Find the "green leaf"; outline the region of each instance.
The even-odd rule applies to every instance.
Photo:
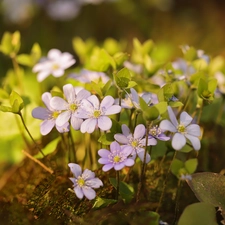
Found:
[[[110,205],[117,203],[117,200],[113,199],[108,199],[97,197],[95,200],[95,201],[92,208],[94,209],[98,209],[108,207]]]
[[[180,218],[178,222],[178,225],[217,225],[215,208],[211,205],[206,203],[195,203],[186,207]]]
[[[184,58],[188,61],[192,61],[196,59],[197,59],[197,50],[196,52],[195,48],[191,47],[184,53]]]
[[[11,41],[12,37],[11,33],[7,32],[6,31],[3,35],[1,42],[0,49],[0,51],[6,55],[9,55],[12,51],[12,46]]]
[[[122,66],[124,62],[128,59],[128,54],[126,53],[121,52],[117,52],[117,53],[113,55],[113,59],[114,59],[117,65],[118,66]]]
[[[184,165],[189,174],[191,174],[195,172],[197,168],[198,162],[199,161],[195,158],[196,159],[190,159],[185,162]]]
[[[179,176],[180,175],[179,170],[180,172],[180,169],[184,168],[184,162],[180,161],[182,160],[174,159],[171,164],[171,171],[175,176]]]
[[[159,113],[158,109],[154,106],[151,106],[147,108],[143,111],[143,116],[145,120],[150,121],[152,121],[158,118],[159,117]]]
[[[125,89],[129,87],[129,83],[131,80],[131,76],[130,71],[126,68],[124,68],[122,69],[115,74],[114,77],[116,84],[120,89],[124,89],[125,87]]]
[[[167,106],[168,106],[167,102],[163,101],[164,102],[160,102],[154,105],[158,110],[160,115],[164,114],[167,110]]]
[[[102,135],[101,135],[99,139],[98,138],[98,142],[99,142],[104,145],[110,145],[112,141],[113,143],[114,139],[114,134],[112,133],[107,133]]]
[[[1,105],[0,107],[0,111],[5,112],[13,112],[11,107],[9,107]]]
[[[119,193],[121,197],[125,203],[128,203],[133,199],[134,195],[134,191],[133,187],[122,181],[120,181],[119,186]],[[117,182],[115,178],[109,178],[110,182],[114,187],[116,190],[117,186]]]
[[[192,175],[192,180],[189,180],[188,183],[192,190],[195,194],[199,201],[200,201],[211,204],[215,207],[221,207],[224,212],[225,208],[225,194],[224,196],[225,190],[225,176],[220,174],[208,172],[203,172],[201,173],[196,173]]]
[[[32,66],[36,64],[39,60],[41,57],[42,52],[39,44],[38,43],[34,43],[34,45],[32,47],[30,57],[31,55],[32,62]]]
[[[25,54],[21,54],[16,57],[18,63],[22,65],[28,66],[32,66],[32,60],[30,56],[31,55]]]
[[[10,95],[9,101],[10,99],[10,104],[12,107],[12,112],[17,113],[23,109],[24,105],[23,99],[21,97],[17,92],[13,91],[12,91]]]
[[[46,147],[42,149],[42,153],[43,152],[45,156],[54,152],[55,151],[58,144],[61,139],[61,137],[59,137],[53,140],[45,146]],[[39,152],[38,154],[34,156],[34,157],[38,159],[43,158],[43,155]]]
[[[214,93],[217,87],[217,79],[212,78],[214,79],[209,80],[208,85],[208,90],[212,93]]]
[[[110,79],[104,86],[103,85],[102,92],[102,93],[104,97],[111,86],[112,82]]]

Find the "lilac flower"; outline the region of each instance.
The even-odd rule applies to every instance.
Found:
[[[84,195],[87,199],[91,200],[95,198],[96,196],[96,192],[92,189],[98,188],[103,185],[102,181],[98,178],[95,177],[95,173],[87,169],[86,168],[82,174],[82,172],[81,167],[77,164],[73,163],[69,163],[68,165],[70,168],[70,169],[74,176],[74,178],[69,178],[73,183],[74,191],[76,195],[79,199],[82,199]]]
[[[84,119],[86,119],[81,125],[80,129],[82,133],[91,133],[96,129],[94,128],[98,127],[102,130],[105,131],[110,129],[112,125],[112,122],[108,115],[112,115],[120,112],[122,108],[118,105],[114,105],[114,98],[111,96],[105,96],[101,103],[100,103],[98,98],[94,95],[92,95],[86,99],[85,98],[82,102],[81,108],[76,113],[77,117]]]
[[[126,94],[125,99],[122,99],[121,103],[121,107],[123,108],[127,108],[129,109],[133,108],[140,109],[139,96],[135,89],[131,88],[130,90],[130,94]],[[158,100],[155,94],[145,92],[145,93],[142,94],[141,97],[148,105],[150,104],[154,104],[158,103]],[[117,98],[116,103],[118,103],[118,99]]]
[[[144,159],[144,155],[146,143],[146,138],[144,138],[146,131],[146,129],[144,125],[142,124],[140,124],[135,127],[134,134],[130,133],[130,130],[127,125],[123,124],[122,127],[122,133],[124,134],[115,134],[114,137],[116,141],[124,145],[125,146],[129,146],[132,148],[132,152],[131,154],[135,159],[137,154],[139,158],[140,158],[143,163]],[[149,136],[147,146],[154,145],[156,145],[157,141],[154,138],[150,137]],[[147,153],[145,162],[147,163],[149,162],[151,158],[149,154]]]
[[[91,83],[93,81],[97,83],[101,80],[103,83],[107,83],[109,80],[110,79],[105,73],[101,72],[92,71],[84,69],[83,69],[79,72],[81,73],[75,74],[71,74],[69,77],[84,83]]]
[[[76,88],[74,88],[71,84],[67,84],[63,86],[63,90],[66,100],[63,99],[59,97],[53,97],[50,102],[51,107],[55,109],[56,110],[65,110],[57,117],[56,122],[57,125],[60,126],[70,120],[72,126],[75,130],[79,130],[81,125],[83,121],[81,118],[78,118],[76,113],[80,106],[82,100],[90,96],[90,92],[84,89]]]
[[[182,174],[180,177],[181,180],[192,180],[192,176],[189,174],[184,174],[186,175]]]
[[[126,166],[132,166],[134,165],[134,161],[132,158],[128,158],[128,157],[132,152],[132,147],[130,146],[121,146],[115,141],[110,144],[110,151],[106,149],[100,149],[98,152],[98,153],[101,158],[97,161],[101,164],[104,164],[103,168],[102,168],[105,172],[113,168],[116,170],[120,170]]]
[[[149,131],[149,136],[153,138],[158,139],[162,141],[167,141],[171,138],[169,137],[167,137],[160,128],[156,125],[156,126],[151,127]]]
[[[43,120],[40,127],[40,131],[42,135],[46,135],[52,130],[55,125],[55,122],[58,116],[60,115],[61,111],[59,110],[54,110],[50,105],[50,101],[52,97],[50,93],[49,92],[45,92],[42,96],[42,100],[47,108],[42,107],[38,107],[34,109],[33,108],[32,115],[33,117],[38,119]],[[56,129],[61,133],[70,131],[69,130],[69,124],[68,122],[64,122],[66,123],[59,125],[61,126],[56,125]]]
[[[191,124],[192,120],[193,120],[191,116],[186,112],[182,112],[180,116],[180,120],[178,124],[178,122],[171,107],[169,105],[168,108],[169,117],[171,121],[167,120],[164,120],[161,122],[159,127],[164,130],[167,130],[171,132],[175,133],[172,139],[172,147],[176,150],[180,150],[186,143],[186,138],[190,141],[192,145],[195,150],[199,150],[200,148],[200,142],[199,137],[201,134],[199,125],[195,124]]]
[[[40,82],[44,80],[45,78],[51,74],[55,77],[60,77],[64,75],[64,71],[71,66],[76,62],[72,55],[71,54],[67,52],[63,53],[61,53],[61,51],[57,49],[51,49],[48,53],[47,58],[36,64],[33,68],[33,72],[38,72],[37,79]]]

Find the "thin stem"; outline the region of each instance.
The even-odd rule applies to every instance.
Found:
[[[119,196],[119,186],[120,182],[119,175],[119,171],[116,171],[116,182],[117,180],[116,187],[117,185],[116,190],[116,200],[118,200]]]
[[[150,126],[151,126],[149,121],[147,121],[146,130],[146,135],[145,148],[144,157],[142,165],[140,177],[139,181],[137,194],[136,198],[136,202],[140,201],[139,200],[142,187],[144,179],[145,172],[146,166],[146,158],[147,154],[148,142],[148,137]]]
[[[69,139],[71,143],[70,147],[71,145],[70,150],[72,150],[72,154],[74,162],[78,161],[77,160],[76,158],[75,145],[71,131],[69,131]]]
[[[118,89],[119,105],[120,106],[121,106],[122,98],[122,90]],[[117,121],[121,120],[120,119],[120,111],[117,115]]]
[[[176,225],[174,224],[176,224],[177,216],[178,218],[179,208],[179,202],[181,194],[181,192],[183,185],[183,181],[179,179],[178,186],[176,194],[176,200],[175,211],[174,220],[172,224]]]
[[[159,204],[156,210],[157,214],[162,204],[163,199],[165,192],[167,181],[171,170],[171,166],[173,161],[176,157],[177,153],[177,151],[175,151],[173,157],[173,159],[172,159],[167,173],[166,176],[165,180],[164,180],[162,192],[160,197]]]
[[[43,152],[34,139],[28,129],[26,125],[22,115],[20,111],[18,114],[20,117],[23,125],[28,134],[32,140],[35,145],[36,148],[40,151],[44,158],[44,156],[45,156]]]
[[[14,70],[17,77],[19,86],[21,91],[23,91],[23,87],[22,80],[21,71],[18,63],[15,56],[14,56],[12,57],[11,57],[13,65]]]
[[[21,151],[29,158],[33,161],[38,164],[47,171],[51,174],[55,173],[54,172],[54,171],[47,167],[41,162],[37,159],[32,156],[27,152],[23,150]]]

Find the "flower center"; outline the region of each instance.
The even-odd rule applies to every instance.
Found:
[[[124,102],[128,107],[133,108],[133,103],[129,97],[127,98],[126,99],[125,97]]]
[[[77,181],[77,184],[81,187],[85,185],[85,180],[81,177],[79,177]]]
[[[101,111],[99,110],[95,110],[93,114],[93,117],[96,118],[100,117],[101,113]]]
[[[69,109],[74,112],[75,111],[76,111],[78,107],[77,104],[73,103],[71,105],[70,103]]]
[[[60,113],[59,111],[54,111],[51,116],[52,116],[53,119],[56,119]]]
[[[178,132],[183,133],[187,130],[186,129],[184,125],[180,124],[177,126],[177,128]]]
[[[53,64],[52,67],[53,70],[56,70],[60,68],[58,64]]]
[[[152,127],[149,131],[149,134],[152,136],[157,136],[161,134],[162,133],[161,129],[157,126]]]
[[[131,143],[132,147],[134,147],[134,148],[138,146],[138,142],[135,140],[134,139]]]
[[[115,157],[114,155],[113,161],[116,163],[120,162],[120,158],[121,160],[120,156],[116,155]]]

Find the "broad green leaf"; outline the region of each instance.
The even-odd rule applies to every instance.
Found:
[[[110,145],[112,141],[113,143],[114,139],[114,134],[112,133],[107,133],[102,135],[101,135],[99,139],[98,138],[98,142],[99,142],[104,145]]]
[[[129,89],[134,87],[138,84],[134,81],[129,81],[128,84],[127,89]]]
[[[0,111],[5,112],[13,112],[11,107],[7,107],[7,106],[0,105]]]
[[[130,71],[126,68],[124,68],[122,69],[115,74],[114,77],[116,84],[120,89],[124,89],[125,87],[125,89],[129,87],[129,83],[131,80],[131,76]]]
[[[55,151],[58,144],[61,139],[61,137],[59,137],[53,140],[45,146],[46,147],[42,149],[42,153],[43,152],[45,156],[49,154],[54,152]],[[39,152],[38,154],[34,156],[34,157],[38,159],[43,158],[43,155]]]
[[[198,160],[196,158],[194,159],[190,159],[186,161],[185,161],[184,165],[186,170],[187,170],[189,174],[191,174],[195,172],[198,164]]]
[[[8,99],[9,97],[9,96],[8,92],[1,88],[0,89],[0,99],[5,100],[3,99]]]
[[[103,85],[102,92],[102,93],[104,97],[111,86],[112,82],[110,79],[104,86]]]
[[[154,106],[151,106],[149,107],[144,110],[143,111],[143,115],[144,119],[148,121],[152,121],[158,118],[159,117],[159,113],[158,109]]]
[[[118,201],[114,199],[108,199],[97,197],[95,200],[95,201],[92,208],[94,209],[98,209],[107,207],[108,206],[116,203]]]
[[[0,51],[6,55],[9,55],[12,51],[12,45],[11,40],[12,42],[12,37],[11,33],[7,32],[6,31],[3,35],[1,42],[0,49]]]
[[[12,91],[10,95],[9,101],[10,99],[10,104],[12,107],[12,109],[14,113],[18,112],[23,109],[24,105],[23,99],[21,97],[17,92],[13,91]]]
[[[209,80],[208,85],[208,90],[212,93],[214,93],[217,87],[217,80],[213,78],[214,79]]]
[[[40,45],[38,43],[34,43],[34,45],[32,47],[30,57],[31,55],[32,62],[32,66],[34,65],[38,62],[41,57],[42,52],[41,49]]]
[[[195,203],[190,205],[186,207],[181,216],[178,222],[178,225],[217,225],[216,214],[215,208],[211,205],[206,203],[201,203],[203,202],[199,203]]]
[[[216,207],[221,207],[224,212],[225,208],[225,194],[224,196],[225,190],[225,176],[220,174],[208,172],[204,172],[200,173],[196,173],[192,175],[192,180],[189,180],[188,183],[192,190],[195,194],[198,199],[198,200],[203,202],[208,203]]]
[[[178,107],[183,106],[183,103],[179,101],[174,101],[176,102],[169,101],[168,105],[169,103],[169,106],[174,107]]]
[[[113,55],[113,59],[114,59],[117,65],[118,66],[122,66],[124,62],[128,59],[128,54],[126,53],[121,52],[117,52],[117,53]]]
[[[184,162],[180,161],[182,160],[174,159],[171,164],[171,171],[175,176],[179,176],[180,175],[179,170],[180,172],[180,169],[184,168]]]
[[[222,70],[225,64],[225,61],[223,56],[218,56],[214,58],[210,61],[209,68],[209,74],[214,76],[215,73]]]
[[[168,106],[167,102],[163,101],[164,102],[160,102],[154,105],[158,110],[160,115],[165,113],[167,110],[167,106]]]
[[[134,191],[133,187],[122,181],[120,181],[119,186],[119,193],[121,197],[124,201],[125,203],[129,203],[132,199],[134,196]],[[117,182],[115,178],[109,178],[110,182],[114,187],[116,190],[117,186]]]
[[[16,57],[18,63],[22,65],[28,66],[32,66],[32,60],[30,56],[31,55],[25,54],[21,54]]]

